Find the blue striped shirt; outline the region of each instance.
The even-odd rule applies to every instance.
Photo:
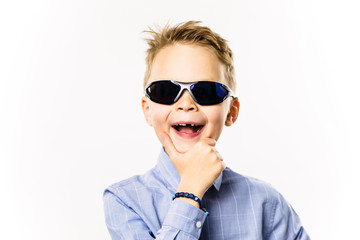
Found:
[[[188,203],[177,200],[173,201],[172,197],[176,191],[180,181],[180,177],[166,152],[162,149],[155,167],[143,175],[130,178],[114,184],[107,188],[104,193],[104,200],[105,218],[108,229],[113,240],[127,239],[132,240],[162,239],[167,240],[175,239],[188,240],[200,239],[205,240],[258,240],[262,239],[275,240],[306,240],[310,239],[300,222],[299,218],[293,209],[275,189],[262,181],[240,175],[227,168],[223,172],[213,185],[205,194],[202,200],[202,204],[210,213],[209,217],[201,210]]]

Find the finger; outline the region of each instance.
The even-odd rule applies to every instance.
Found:
[[[211,138],[204,138],[200,140],[202,141],[213,147],[215,147],[216,143],[216,140]]]
[[[163,139],[162,140],[165,150],[170,157],[171,159],[174,155],[175,158],[179,153],[175,147],[171,139],[167,133],[163,132],[159,134],[161,135],[159,136]]]
[[[222,156],[217,150],[214,146],[213,149],[213,150],[221,161],[223,161],[223,157]]]
[[[222,160],[223,169],[224,171],[226,167],[226,163],[223,161]]]

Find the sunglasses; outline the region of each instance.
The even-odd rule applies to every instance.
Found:
[[[200,105],[206,106],[209,105],[214,105],[218,104],[222,102],[228,97],[234,97],[232,91],[226,86],[220,83],[216,82],[207,81],[191,82],[187,83],[179,82],[168,80],[162,80],[153,82],[146,86],[145,91],[145,95],[152,101],[157,103],[166,105],[170,105],[176,102],[180,97],[185,89],[189,92],[194,101]]]

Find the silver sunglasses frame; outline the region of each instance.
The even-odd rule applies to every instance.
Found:
[[[172,80],[158,80],[148,84],[145,88],[145,96],[149,98],[151,100],[150,96],[148,95],[146,90],[153,84],[157,82],[164,81],[169,81],[176,85],[180,86],[180,90],[178,94],[175,98],[172,104],[178,101],[178,100],[181,96],[184,90],[187,90],[195,102],[199,104],[200,105],[195,97],[192,92],[190,88],[193,85],[199,82],[203,82],[202,81],[188,82],[180,82]],[[220,103],[226,100],[226,98],[231,97],[235,98],[234,94],[233,93],[230,88],[223,84],[216,82],[214,82],[219,84],[223,87],[228,91],[228,94],[224,96],[224,97]],[[206,82],[212,82],[210,81],[203,81]],[[206,106],[211,106],[209,105],[203,105]],[[217,104],[213,104],[211,105],[215,105]]]

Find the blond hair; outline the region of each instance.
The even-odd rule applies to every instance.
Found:
[[[225,79],[227,80],[227,84],[234,92],[236,87],[236,83],[233,62],[233,54],[227,43],[227,41],[218,34],[214,32],[209,28],[204,26],[200,26],[201,21],[190,21],[178,24],[172,27],[166,24],[165,27],[156,31],[149,27],[149,30],[143,32],[150,34],[151,38],[146,38],[145,40],[149,46],[146,59],[146,70],[144,80],[144,88],[151,74],[151,69],[154,58],[159,51],[165,47],[176,43],[193,44],[205,47],[211,49],[225,66]]]

